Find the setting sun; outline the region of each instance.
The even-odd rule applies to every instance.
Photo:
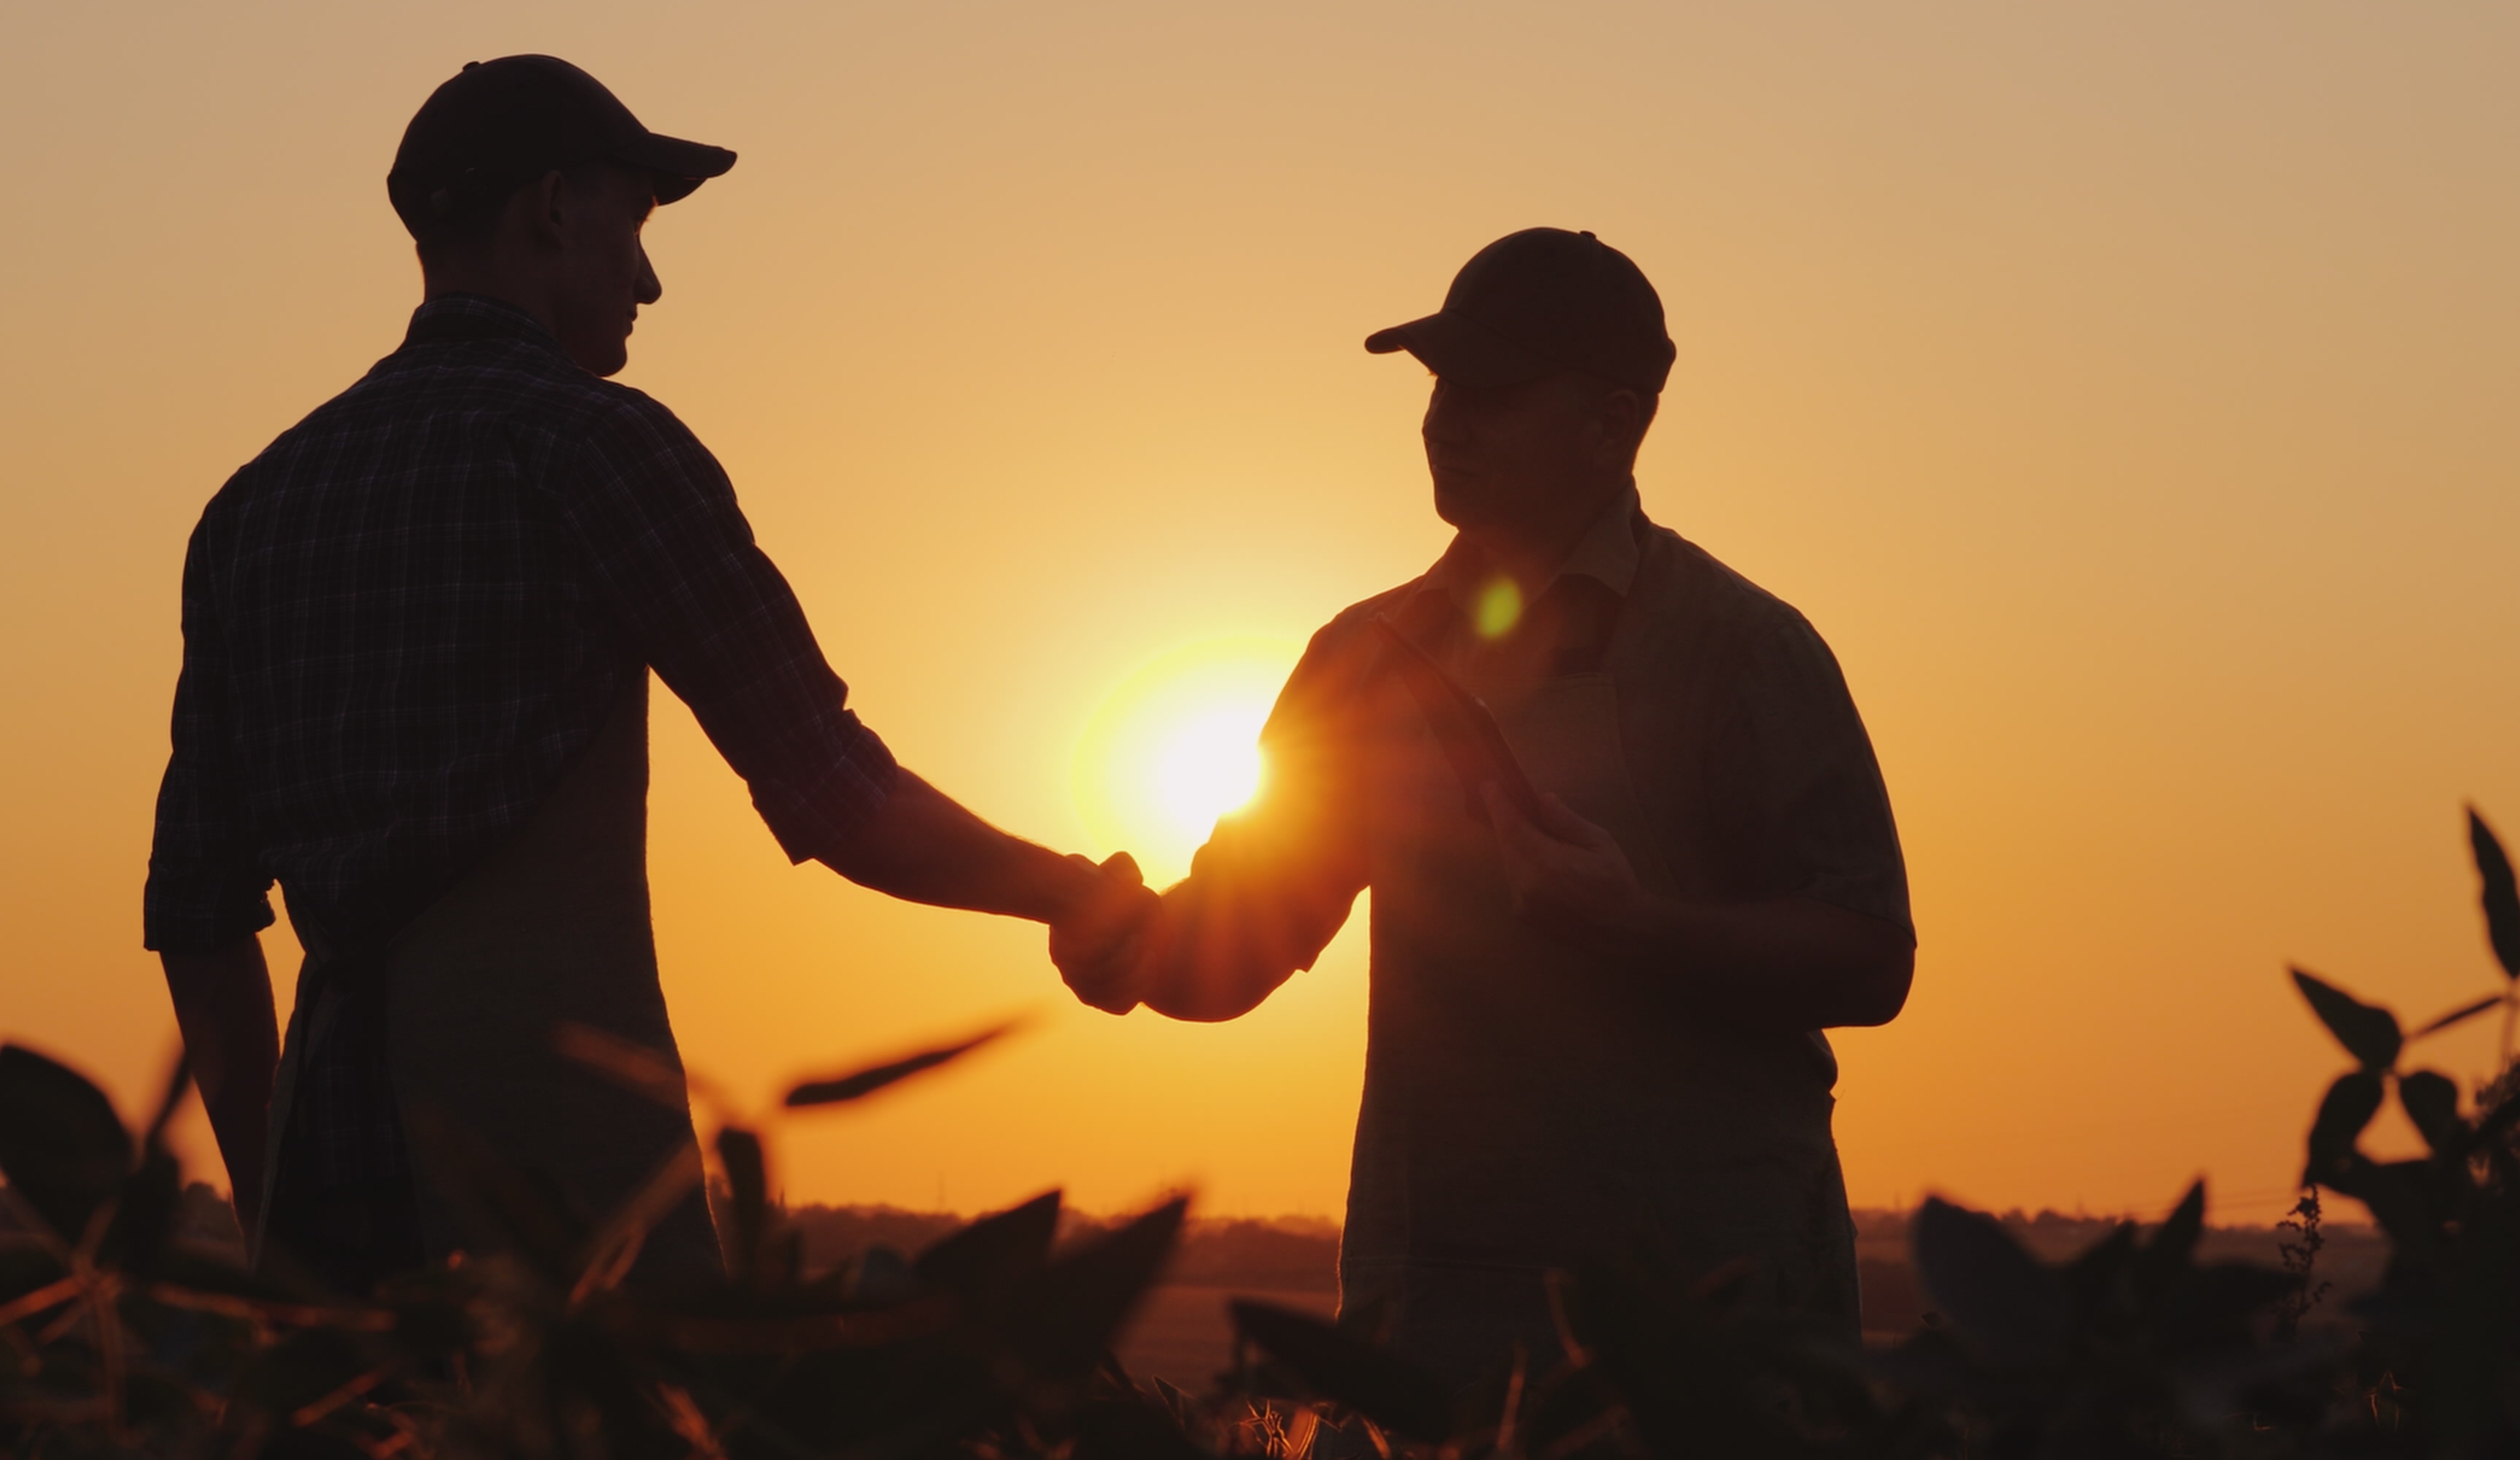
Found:
[[[1263,766],[1255,740],[1266,711],[1254,716],[1249,704],[1237,704],[1217,709],[1169,730],[1157,775],[1162,804],[1178,830],[1192,832],[1210,825],[1219,817],[1245,804],[1258,789]]]
[[[1125,849],[1137,857],[1151,882],[1167,882],[1187,872],[1191,857],[1219,817],[1244,804],[1258,791],[1264,771],[1256,740],[1280,686],[1298,654],[1295,645],[1270,639],[1234,639],[1194,643],[1164,654],[1138,670],[1112,691],[1091,719],[1078,746],[1073,782],[1078,808],[1101,852]]]

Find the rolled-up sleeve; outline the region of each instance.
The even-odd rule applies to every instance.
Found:
[[[880,806],[897,781],[898,768],[883,742],[847,708],[847,687],[827,662],[788,583],[757,546],[722,466],[669,411],[645,397],[630,396],[592,429],[560,481],[561,509],[602,601],[669,688],[688,704],[718,750],[748,784],[755,807],[792,862],[834,852]]]
[[[268,893],[274,879],[259,856],[233,765],[233,734],[225,647],[211,596],[204,528],[197,530],[187,553],[182,595],[183,658],[174,699],[170,759],[160,787],[144,899],[144,944],[150,951],[196,953],[223,948],[275,922]]]

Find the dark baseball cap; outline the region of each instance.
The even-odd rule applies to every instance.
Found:
[[[1375,354],[1407,350],[1440,376],[1477,388],[1514,384],[1568,371],[1586,373],[1649,395],[1661,392],[1676,355],[1657,292],[1634,262],[1588,232],[1535,227],[1507,236],[1479,250],[1458,273],[1438,313],[1370,334],[1365,347]]]
[[[386,182],[393,208],[414,233],[468,202],[499,195],[553,170],[597,160],[610,160],[653,174],[659,204],[686,198],[705,180],[726,173],[738,159],[732,151],[651,132],[597,78],[565,61],[542,55],[519,55],[468,64],[429,96],[408,125]]]

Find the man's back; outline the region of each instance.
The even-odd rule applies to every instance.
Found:
[[[528,315],[500,302],[458,294],[423,306],[404,346],[275,442],[212,500],[193,540],[185,580],[187,658],[148,904],[152,946],[210,946],[267,924],[264,885],[279,877],[315,952],[375,940],[409,918],[533,811],[586,747],[631,680],[652,663],[697,707],[786,840],[812,841],[812,822],[879,788],[821,785],[871,738],[859,729],[782,579],[756,549],[717,463],[663,406],[577,368]]]

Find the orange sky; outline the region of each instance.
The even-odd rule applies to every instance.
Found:
[[[1598,230],[1658,282],[1681,355],[1640,471],[1647,509],[1804,609],[1837,649],[1877,742],[1907,840],[1923,946],[1915,999],[1894,1027],[1841,1038],[1840,1138],[1859,1204],[1945,1191],[1979,1204],[2158,1209],[2206,1171],[2229,1219],[2279,1209],[2309,1110],[2338,1060],[2280,978],[2289,957],[2420,1016],[2491,987],[2456,814],[2472,796],[2520,837],[2520,13],[2486,4],[1727,5],[799,4],[13,5],[0,12],[0,124],[13,159],[0,265],[1,1031],[84,1063],[137,1101],[173,1040],[136,907],[176,656],[176,574],[189,526],[228,471],[394,343],[418,282],[381,180],[408,112],[465,59],[548,49],[594,68],[654,126],[738,148],[742,164],[651,227],[666,298],[643,319],[625,379],[667,401],[718,452],[868,718],[917,770],[1026,835],[1104,852],[1121,821],[1088,769],[1123,686],[1203,642],[1295,644],[1339,606],[1414,575],[1442,548],[1415,439],[1423,375],[1358,348],[1367,331],[1424,311],[1478,243],[1537,222]],[[980,1208],[1060,1182],[1091,1208],[1195,1181],[1215,1213],[1336,1211],[1362,1062],[1362,928],[1254,1016],[1223,1029],[1110,1020],[1067,1003],[1030,927],[897,906],[784,860],[678,703],[658,699],[652,865],[667,990],[688,1058],[745,1094],[1021,1010],[1039,1016],[1023,1039],[866,1111],[790,1126],[782,1149],[791,1197]],[[2483,1032],[2435,1051],[2461,1076],[2486,1060]]]

